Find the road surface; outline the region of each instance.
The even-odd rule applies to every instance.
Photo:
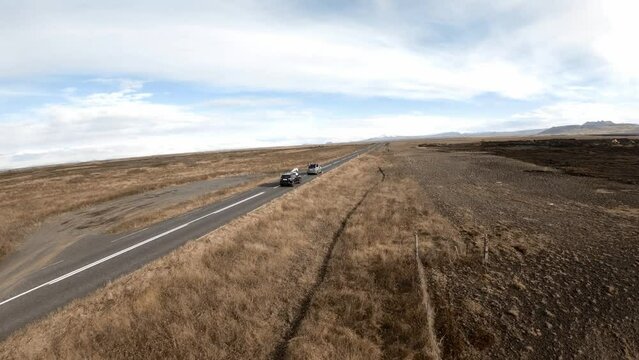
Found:
[[[148,227],[107,241],[103,238],[85,239],[77,242],[65,250],[47,265],[23,278],[10,294],[0,298],[0,339],[4,339],[14,331],[40,318],[77,298],[82,297],[103,286],[110,281],[139,268],[145,264],[170,252],[188,241],[196,239],[290,191],[291,187],[280,187],[276,183],[266,186],[261,186],[229,198]],[[371,145],[349,155],[339,158],[331,163],[324,165],[324,172],[329,171],[371,149]],[[302,183],[309,181],[313,178],[302,174]]]

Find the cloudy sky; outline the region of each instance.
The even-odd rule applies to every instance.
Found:
[[[639,48],[636,44],[638,3],[631,0],[465,1],[461,0],[385,1],[298,0],[172,1],[163,0],[57,1],[0,0],[0,169],[64,162],[166,153],[250,147],[359,140],[382,135],[416,135],[452,131],[518,130],[601,120],[639,123]]]

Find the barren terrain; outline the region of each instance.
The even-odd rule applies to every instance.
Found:
[[[556,149],[547,143],[519,145],[491,143],[414,148],[410,146],[399,147],[395,159],[403,164],[406,173],[417,179],[438,210],[460,230],[471,256],[463,260],[431,268],[438,306],[438,330],[448,357],[526,358],[636,358],[639,336],[639,189],[635,181],[635,169],[628,166],[637,163],[636,146],[618,149],[608,139],[608,146],[592,149],[592,142],[560,141]],[[543,166],[468,150],[486,150],[510,157],[529,160]],[[486,268],[481,266],[484,238],[489,244],[489,259]],[[577,176],[563,174],[565,169],[578,172]],[[587,156],[576,155],[591,148]],[[557,169],[547,167],[558,163]]]
[[[617,138],[611,137],[551,138],[546,138],[507,140],[496,140],[476,142],[464,142],[452,144],[435,142],[420,144],[421,147],[432,147],[450,151],[481,151],[512,158],[563,171],[568,174],[583,176],[597,177],[630,184],[639,184],[639,137],[626,137]]]

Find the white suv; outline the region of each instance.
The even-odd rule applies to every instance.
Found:
[[[321,173],[322,173],[322,169],[321,165],[314,163],[310,164],[309,164],[307,172],[308,175],[313,175],[311,174],[317,175]]]

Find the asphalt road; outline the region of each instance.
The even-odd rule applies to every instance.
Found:
[[[293,188],[278,186],[274,178],[274,183],[261,186],[221,201],[156,224],[144,229],[111,239],[104,237],[84,239],[75,243],[63,252],[47,266],[26,276],[14,289],[12,294],[0,300],[0,339],[4,339],[14,331],[42,317],[75,299],[87,295],[92,291],[125,274],[132,272],[145,264],[166,254],[187,242],[198,238],[288,192]],[[325,173],[371,149],[372,145],[323,166]],[[302,173],[302,183],[310,181],[313,177]]]

